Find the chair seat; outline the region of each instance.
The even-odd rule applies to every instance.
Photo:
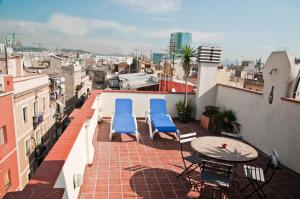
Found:
[[[255,167],[247,165],[244,165],[244,171],[245,177],[253,180],[261,182],[265,182],[265,178],[264,173],[262,168]]]
[[[156,130],[158,130],[160,132],[176,132],[177,130],[176,126],[175,125],[172,121],[168,115],[164,114],[151,114],[151,119],[154,126]]]
[[[135,121],[133,116],[129,114],[118,114],[120,115],[115,115],[113,123],[113,129],[114,133],[123,133],[132,134],[136,133],[136,129],[137,130],[135,125]]]
[[[205,171],[203,171],[201,177],[201,181],[208,184],[213,185],[220,187],[224,187],[228,188],[229,186],[229,178],[223,175],[219,174],[215,172]]]
[[[187,156],[183,158],[185,160],[193,164],[199,164],[203,163],[203,161],[207,160],[203,158],[198,155],[194,154],[194,155]]]

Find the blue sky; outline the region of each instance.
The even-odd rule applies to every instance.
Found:
[[[22,40],[24,45],[32,45],[32,43],[41,42],[44,46],[49,48],[62,47],[78,48],[101,53],[129,53],[136,49],[143,53],[150,53],[151,50],[160,52],[168,45],[169,35],[172,31],[189,31],[193,33],[193,46],[203,45],[215,45],[224,48],[224,60],[266,58],[272,50],[283,50],[287,49],[300,56],[300,14],[299,10],[300,1],[296,0],[166,0],[56,0],[47,1],[34,0],[0,0],[0,39],[2,40],[7,32],[25,33],[25,35],[17,35],[17,38]]]

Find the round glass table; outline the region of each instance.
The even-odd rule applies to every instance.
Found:
[[[193,140],[191,143],[192,148],[197,152],[205,157],[223,161],[227,162],[231,162],[235,163],[252,161],[258,157],[258,152],[251,146],[247,144],[237,140],[229,138],[224,137],[212,136],[204,136]]]

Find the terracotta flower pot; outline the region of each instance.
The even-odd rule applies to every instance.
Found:
[[[202,127],[208,130],[212,129],[213,125],[213,119],[208,117],[209,116],[201,115],[200,119],[200,123]]]

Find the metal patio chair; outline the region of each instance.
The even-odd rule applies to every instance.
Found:
[[[250,186],[250,184],[253,188],[253,191],[246,196],[245,198],[247,198],[251,197],[254,193],[258,193],[259,197],[262,198],[266,198],[266,194],[264,192],[262,188],[271,181],[276,171],[280,166],[280,160],[278,154],[274,148],[269,158],[269,162],[264,170],[262,168],[246,165],[244,165],[244,174],[246,178],[247,178],[249,182],[246,186],[241,189],[242,192],[246,190],[246,188]],[[266,176],[270,173],[268,178],[266,180]],[[262,194],[263,196],[260,195]]]
[[[201,166],[203,162],[203,161],[207,160],[204,158],[199,156],[199,154],[194,154],[186,156],[184,156],[183,151],[183,145],[187,143],[189,143],[193,140],[196,139],[196,132],[192,132],[194,133],[183,134],[179,135],[179,139],[181,152],[181,156],[184,164],[185,169],[179,174],[178,173],[177,178],[185,173],[189,171],[190,172],[194,171],[197,167]],[[188,167],[186,162],[190,163],[190,165]],[[196,167],[192,169],[190,168],[193,166],[195,166],[196,164]]]
[[[212,161],[204,161],[202,168],[200,179],[200,183],[201,187],[200,196],[201,198],[201,194],[204,185],[219,189],[223,192],[225,192],[228,194],[227,188],[228,189],[230,185],[230,181],[231,177],[230,176],[232,172],[233,166],[233,165],[218,162]]]

